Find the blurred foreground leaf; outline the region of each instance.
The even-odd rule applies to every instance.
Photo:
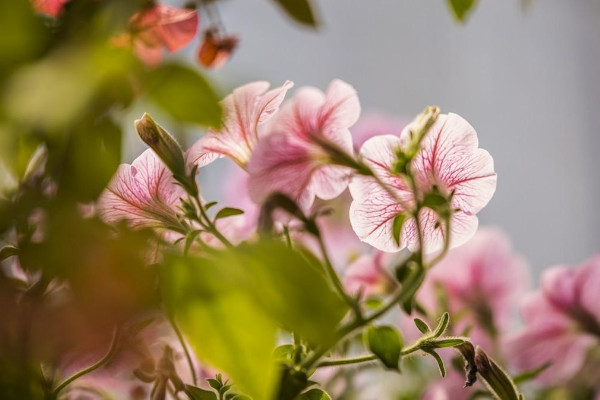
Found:
[[[331,288],[322,273],[306,261],[301,254],[278,242],[266,241],[255,244],[244,244],[236,248],[221,252],[210,258],[172,257],[161,270],[161,282],[163,298],[170,310],[175,315],[200,358],[222,370],[246,393],[256,399],[269,399],[273,397],[277,376],[274,353],[278,326],[293,331],[312,343],[321,343],[329,341],[338,323],[346,312],[346,305]]]
[[[207,126],[219,127],[221,123],[221,110],[218,97],[205,78],[196,71],[180,65],[166,64],[150,72],[147,81],[148,94],[152,100],[170,114],[176,120],[195,123]]]
[[[456,19],[461,22],[465,21],[467,16],[472,12],[478,0],[448,0],[453,13]]]
[[[315,15],[314,8],[309,0],[273,0],[282,7],[285,12],[293,19],[301,24],[308,26],[315,27],[319,24],[316,16]]]

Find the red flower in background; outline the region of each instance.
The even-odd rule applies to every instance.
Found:
[[[155,65],[161,62],[163,57],[163,49],[172,52],[179,50],[191,42],[194,38],[197,32],[199,20],[197,10],[178,8],[157,4],[152,7],[134,14],[130,22],[130,32],[116,37],[114,43],[118,46],[131,46],[140,59],[148,65]]]

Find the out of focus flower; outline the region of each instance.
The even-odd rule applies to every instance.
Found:
[[[351,131],[355,148],[358,151],[365,141],[375,136],[391,134],[394,135],[400,135],[403,129],[408,123],[409,121],[384,113],[371,111],[362,113],[359,119],[351,129]]]
[[[421,400],[464,400],[469,398],[473,394],[473,390],[464,386],[464,376],[453,368],[448,371],[447,376],[430,384]]]
[[[174,183],[174,179],[172,174],[150,148],[133,161],[132,165],[126,164],[120,165],[115,175],[98,200],[98,209],[100,217],[108,223],[115,223],[121,220],[126,220],[131,227],[176,227],[180,225],[176,215],[176,207],[179,203],[179,199],[185,196],[184,189]]]
[[[192,9],[179,8],[158,4],[137,13],[130,19],[130,32],[114,38],[113,43],[118,46],[127,47],[131,46],[140,59],[148,65],[155,65],[161,62],[163,57],[163,48],[172,53],[182,48],[193,40],[197,32],[199,20],[197,11]]]
[[[56,18],[60,14],[65,3],[66,3],[70,0],[31,0],[32,6],[36,12],[46,14]]]
[[[221,35],[217,30],[211,29],[205,30],[205,32],[203,41],[199,49],[197,58],[200,65],[209,68],[219,68],[227,62],[233,51],[237,46],[239,40],[236,36],[228,35]]]
[[[361,291],[364,297],[368,297],[372,295],[381,295],[389,293],[393,288],[393,284],[394,280],[386,269],[386,264],[390,258],[389,254],[377,251],[372,254],[364,254],[351,263],[344,272],[343,283],[346,289],[350,293],[355,294]]]
[[[436,190],[445,198],[451,198],[449,206],[453,209],[451,224],[451,246],[455,247],[467,241],[475,233],[478,223],[476,215],[490,200],[495,190],[496,180],[492,159],[488,152],[478,148],[477,134],[468,122],[456,114],[439,116],[422,141],[420,149],[411,164],[420,196]],[[366,141],[360,153],[364,161],[395,195],[394,197],[371,177],[357,175],[351,182],[350,189],[353,199],[350,212],[353,229],[362,240],[383,251],[394,252],[407,246],[411,250],[418,247],[418,238],[414,216],[406,219],[399,240],[393,236],[394,219],[400,214],[411,211],[415,201],[414,195],[405,179],[394,172],[398,151],[405,151],[412,141],[411,124],[404,129],[400,137],[391,135],[378,136]],[[444,224],[440,224],[437,213],[429,208],[424,208],[419,215],[427,252],[434,252],[442,248],[444,241]]]
[[[449,252],[445,258],[429,272],[418,299],[424,307],[430,311],[448,311],[452,316],[452,334],[463,335],[467,331],[472,342],[490,351],[494,349],[494,345],[511,327],[517,305],[529,285],[528,267],[523,258],[515,253],[507,236],[501,231],[495,228],[481,228],[469,242]]]
[[[351,172],[349,168],[333,164],[334,153],[353,155],[352,138],[348,128],[356,122],[360,113],[360,104],[355,90],[349,84],[335,79],[329,86],[326,93],[311,87],[305,87],[298,90],[292,100],[284,105],[273,121],[269,134],[258,143],[248,167],[251,176],[250,183],[250,197],[259,203],[272,192],[281,192],[293,199],[305,210],[309,209],[316,196],[323,199],[332,199],[341,194],[347,186]]]
[[[261,81],[247,84],[236,89],[221,102],[224,112],[223,128],[219,131],[211,130],[191,147],[187,153],[187,162],[203,166],[208,164],[220,157],[228,156],[244,169],[259,139],[262,135],[261,126],[276,113],[287,91],[293,86],[293,82],[287,81],[280,87],[267,91],[270,86],[268,82]]]
[[[528,296],[522,304],[522,313],[525,325],[521,332],[511,338],[508,344],[510,360],[519,370],[531,370],[550,362],[549,367],[538,376],[538,381],[552,385],[559,384],[573,378],[583,367],[588,352],[591,348],[600,345],[600,255],[597,255],[578,267],[557,266],[544,271],[542,278],[541,290]]]

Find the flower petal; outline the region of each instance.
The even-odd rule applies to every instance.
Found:
[[[98,207],[100,217],[108,223],[115,223],[121,220],[127,220],[131,227],[163,227],[170,224],[176,226],[178,222],[176,216],[175,208],[180,198],[184,196],[183,189],[174,183],[172,175],[152,150],[148,149],[134,161],[132,165],[122,164],[106,189],[99,198]]]
[[[214,161],[217,157],[227,156],[231,158],[241,166],[245,167],[259,138],[259,126],[270,119],[277,111],[287,92],[294,84],[290,81],[286,81],[282,86],[266,92],[269,86],[268,82],[259,81],[248,84],[236,89],[221,102],[225,113],[222,131],[211,130],[188,150],[188,161],[202,166]]]

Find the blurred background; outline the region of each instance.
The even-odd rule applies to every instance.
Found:
[[[445,1],[386,0],[353,2],[345,0],[325,0],[315,2],[322,19],[322,26],[315,31],[290,24],[270,3],[262,0],[220,2],[221,16],[229,32],[240,35],[241,42],[230,63],[208,75],[220,85],[222,95],[251,80],[264,79],[277,86],[287,79],[293,80],[297,86],[312,85],[325,89],[331,79],[341,78],[356,86],[364,111],[382,111],[410,119],[427,105],[438,104],[444,112],[455,112],[466,118],[478,131],[481,146],[493,154],[499,178],[496,195],[480,215],[480,225],[499,225],[512,237],[515,246],[529,261],[536,274],[548,266],[563,263],[577,264],[598,250],[600,215],[597,210],[600,188],[598,180],[600,137],[600,3],[596,0],[538,0],[525,9],[519,1],[481,0],[464,25],[455,22]],[[205,189],[215,189],[226,165],[221,163],[204,171]],[[139,153],[142,146],[131,130],[125,157],[129,160]],[[193,59],[193,45],[176,56],[188,60]]]

